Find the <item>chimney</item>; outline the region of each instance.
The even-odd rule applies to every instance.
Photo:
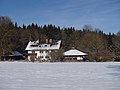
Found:
[[[70,48],[73,50],[76,48],[74,47]]]
[[[52,39],[49,39],[49,43],[52,44]]]
[[[47,45],[48,43],[48,39],[47,38],[45,42],[46,42]]]

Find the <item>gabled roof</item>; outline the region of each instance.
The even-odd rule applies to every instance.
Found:
[[[32,41],[34,42],[31,41],[29,42],[25,50],[55,50],[60,48],[61,40],[57,41],[57,42],[53,44],[49,44],[45,43],[43,44],[39,44],[38,41]]]
[[[65,52],[64,53],[65,56],[71,56],[80,55],[84,55],[82,56],[86,55],[87,55],[87,54],[75,49],[70,49],[72,50],[69,50]]]

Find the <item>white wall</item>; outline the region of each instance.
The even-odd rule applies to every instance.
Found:
[[[45,57],[48,56],[51,51],[52,50],[43,50],[41,51],[35,51],[36,55],[37,54],[36,58],[44,57],[42,58],[40,59],[42,60],[47,60],[49,59]],[[29,54],[33,52],[32,51],[28,51]],[[28,57],[29,59],[29,56]],[[50,58],[51,58],[51,57],[50,56]]]

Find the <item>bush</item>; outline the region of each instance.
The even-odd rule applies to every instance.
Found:
[[[120,62],[120,57],[116,57],[114,61]]]
[[[35,60],[34,56],[30,56],[31,63],[32,62],[36,61]]]

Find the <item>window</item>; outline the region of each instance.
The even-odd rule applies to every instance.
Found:
[[[49,56],[45,56],[45,58],[49,58]]]
[[[43,51],[39,51],[39,53],[43,53]]]
[[[40,56],[40,58],[43,58],[43,56]]]
[[[47,50],[44,52],[49,53],[49,51]]]
[[[35,51],[32,51],[32,53],[35,53]]]

